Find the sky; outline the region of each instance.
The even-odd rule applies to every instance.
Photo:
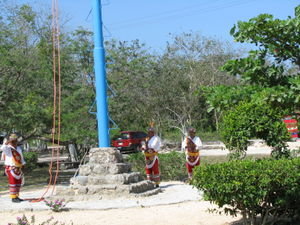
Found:
[[[102,0],[102,18],[104,26],[104,39],[114,38],[124,41],[128,41],[138,39],[152,49],[160,51],[166,46],[166,42],[171,40],[170,34],[179,34],[185,32],[198,32],[204,36],[211,37],[226,41],[226,40],[233,43],[233,39],[228,32],[238,20],[245,21],[262,13],[266,13],[271,14],[280,19],[285,19],[289,16],[294,16],[294,9],[300,2],[299,0]],[[80,26],[93,30],[93,21],[92,2],[96,0],[58,0],[59,9],[61,18],[68,18],[69,20],[65,27],[70,30]],[[18,0],[22,2],[36,3],[40,3],[51,6],[51,0]]]

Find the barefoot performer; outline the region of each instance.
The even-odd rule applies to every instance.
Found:
[[[147,179],[155,182],[157,188],[158,186],[159,188],[160,178],[159,164],[158,153],[159,149],[160,151],[161,142],[159,137],[155,135],[155,131],[154,128],[149,128],[148,131],[148,135],[146,139],[142,144],[142,149],[144,152],[146,165],[145,170],[147,177]]]
[[[186,154],[186,166],[188,173],[188,178],[191,179],[192,179],[193,171],[194,167],[200,165],[200,155],[199,151],[201,146],[202,146],[202,143],[199,137],[195,136],[196,132],[196,129],[194,128],[189,128],[188,131],[189,136],[185,138],[185,139],[182,144],[182,150],[184,150]]]
[[[21,147],[18,146],[18,138],[16,134],[11,134],[9,137],[7,142],[3,144],[1,148],[3,152],[4,158],[5,169],[5,173],[8,178],[10,196],[12,200],[12,202],[17,203],[19,203],[24,200],[19,198],[19,194],[20,190],[22,184],[23,176],[22,170],[21,170],[25,163],[23,156]]]

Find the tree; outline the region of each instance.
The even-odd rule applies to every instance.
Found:
[[[4,4],[6,10],[1,10],[0,28],[0,51],[2,56],[0,64],[1,77],[0,102],[0,115],[2,119],[0,127],[1,131],[7,132],[16,131],[26,136],[50,138],[52,123],[53,101],[53,72],[51,18],[50,14],[42,14],[42,12],[35,12],[30,5],[13,5],[11,6]],[[61,77],[62,81],[62,103],[61,107],[62,117],[62,140],[74,143],[84,143],[95,144],[96,134],[96,126],[95,117],[87,112],[94,99],[94,89],[92,80],[93,74],[88,73],[89,65],[93,63],[86,65],[79,63],[80,53],[86,53],[81,49],[76,49],[81,44],[87,44],[80,39],[80,31],[72,36],[64,31],[61,26],[60,41]]]
[[[300,82],[299,69],[300,39],[298,34],[300,29],[300,5],[295,10],[295,18],[290,17],[285,20],[274,19],[272,15],[266,14],[262,14],[245,22],[240,21],[231,29],[231,33],[236,41],[252,43],[256,45],[259,50],[250,51],[248,57],[230,60],[221,68],[232,75],[241,79],[243,86],[239,87],[234,87],[228,90],[242,90],[243,94],[243,98],[239,97],[233,91],[228,94],[227,90],[223,89],[216,95],[211,95],[208,97],[213,108],[222,107],[222,111],[227,111],[227,115],[232,115],[238,112],[242,113],[240,109],[246,103],[257,106],[262,105],[269,109],[277,112],[282,117],[293,112],[299,108],[299,87]],[[275,143],[271,144],[268,140],[272,136],[271,127],[267,124],[268,119],[264,119],[265,123],[257,121],[261,126],[269,127],[268,136],[254,129],[258,124],[254,122],[248,124],[252,130],[248,135],[243,135],[238,132],[246,128],[243,124],[239,128],[237,123],[231,123],[232,129],[230,133],[226,133],[225,140],[239,136],[243,136],[247,138],[253,137],[265,139],[274,149],[278,156],[282,155],[286,155],[286,145],[280,144],[287,140],[285,135],[286,131],[277,130],[278,138],[273,137]],[[246,141],[243,145],[239,147],[227,141],[229,149],[238,147],[241,151],[245,150],[248,144]],[[274,121],[275,117],[265,111],[265,116],[269,117],[269,121]],[[254,117],[258,117],[263,116],[256,111],[252,111]],[[223,123],[229,125],[228,116],[223,118]],[[208,93],[217,93],[216,89]],[[228,105],[231,106],[237,105],[229,109]],[[283,125],[281,129],[285,129]]]
[[[67,76],[68,80],[65,80],[63,87],[63,94],[62,106],[63,110],[62,115],[62,139],[74,144],[81,144],[86,146],[91,145],[95,145],[97,142],[97,129],[96,116],[92,114],[93,109],[92,105],[95,100],[95,87],[94,83],[95,79],[93,68],[93,51],[92,32],[85,30],[82,28],[77,28],[67,39],[68,44],[64,50],[68,58],[69,56],[68,63],[69,71]]]
[[[153,106],[153,99],[157,97],[157,94],[153,94],[155,88],[153,85],[152,81],[155,76],[155,57],[149,53],[147,51],[145,44],[142,44],[137,40],[129,42],[113,40],[106,42],[107,56],[107,71],[109,84],[115,95],[115,96],[109,99],[109,107],[111,116],[122,129],[143,129],[148,126],[152,119],[153,111],[152,104]]]
[[[39,49],[36,45],[39,41],[39,33],[46,28],[37,23],[37,15],[28,4],[20,6],[14,6],[5,10],[1,11],[1,19],[0,24],[1,28],[0,37],[0,49],[2,57],[0,64],[1,77],[0,78],[1,83],[0,112],[2,120],[1,125],[1,130],[8,132],[16,130],[22,133],[28,133],[36,131],[41,132],[50,121],[47,117],[50,107],[46,100],[49,92],[49,82],[47,70],[40,70],[43,66],[42,61],[40,64]]]
[[[210,86],[221,84],[234,84],[237,82],[235,78],[228,75],[218,69],[223,63],[237,55],[233,48],[227,44],[215,39],[202,36],[197,33],[184,33],[173,36],[173,42],[167,44],[166,50],[160,58],[158,79],[157,80],[158,92],[165,92],[160,94],[161,97],[160,102],[165,106],[163,110],[167,111],[163,114],[167,117],[166,121],[169,127],[174,127],[184,133],[188,126],[193,126],[204,129],[213,128],[212,115],[207,114],[205,99],[203,98],[202,91],[199,93],[199,87]]]

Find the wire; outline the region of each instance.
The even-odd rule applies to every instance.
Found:
[[[113,26],[115,25],[127,23],[134,22],[138,20],[142,20],[154,18],[158,16],[163,16],[167,14],[185,11],[185,10],[192,9],[196,8],[198,6],[202,6],[207,4],[208,3],[217,2],[222,0],[213,0],[206,2],[206,4],[204,3],[193,5],[183,8],[172,10],[168,10],[163,12],[157,13],[147,16],[140,17],[127,20],[124,20],[110,24],[107,24]]]
[[[137,18],[126,21],[119,22],[110,24],[110,29],[113,30],[117,30],[139,25],[142,24],[150,24],[159,22],[161,23],[171,19],[173,20],[176,19],[182,19],[182,18],[195,15],[195,13],[208,13],[216,11],[223,9],[237,6],[245,4],[251,3],[259,0],[234,0],[230,2],[226,1],[224,5],[215,6],[211,6],[204,8],[196,9],[189,12],[183,13],[185,12],[177,13],[176,13],[172,15],[164,15],[168,13],[168,11],[159,14],[155,14],[152,16]],[[120,24],[119,26],[114,26],[117,25]],[[180,11],[178,10],[173,10],[176,11]],[[215,0],[218,1],[220,0]]]
[[[85,20],[85,21],[89,21],[88,20],[91,14],[93,9],[91,8]]]

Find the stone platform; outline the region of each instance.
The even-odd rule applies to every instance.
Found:
[[[151,181],[143,180],[139,172],[131,172],[131,165],[124,162],[122,154],[116,148],[92,148],[89,153],[89,162],[86,164],[79,167],[79,175],[70,179],[70,186],[66,187],[62,187],[56,190],[56,195],[52,198],[63,198],[71,201],[75,200],[106,199],[124,196],[147,196],[159,193],[161,189],[155,188],[155,184]]]

